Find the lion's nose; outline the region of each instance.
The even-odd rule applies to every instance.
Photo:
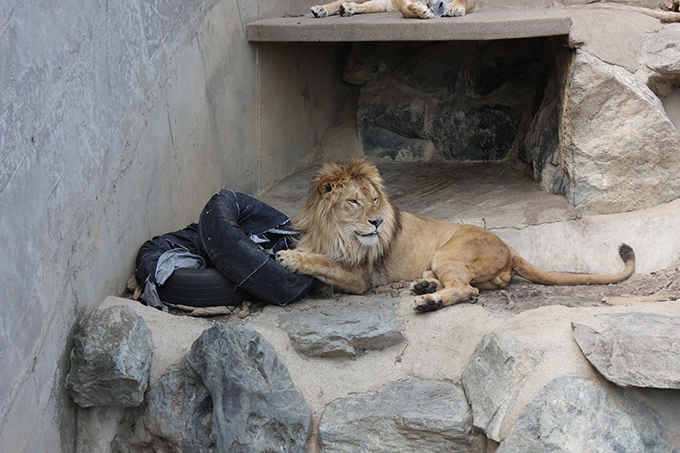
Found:
[[[383,220],[383,218],[379,217],[378,218],[371,220],[369,220],[369,223],[377,228],[382,224]]]

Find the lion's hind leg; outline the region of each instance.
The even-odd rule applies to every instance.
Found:
[[[511,272],[505,272],[500,275],[490,280],[480,281],[478,282],[474,281],[470,284],[475,287],[481,290],[491,290],[500,289],[506,287],[510,282],[512,278]]]

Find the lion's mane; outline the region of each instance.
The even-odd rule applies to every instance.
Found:
[[[375,166],[363,160],[354,159],[342,166],[335,163],[326,163],[310,182],[308,198],[303,209],[294,224],[295,228],[302,233],[302,237],[298,245],[299,250],[325,255],[331,259],[350,267],[367,265],[371,267],[382,260],[389,253],[391,242],[401,229],[400,212],[389,200],[381,177]],[[371,184],[378,194],[380,211],[383,221],[377,245],[368,247],[362,245],[355,238],[349,237],[345,231],[337,225],[341,211],[337,209],[338,203],[345,202],[345,193],[353,182],[361,187]]]

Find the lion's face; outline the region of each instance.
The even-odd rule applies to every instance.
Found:
[[[373,247],[379,245],[379,236],[382,231],[384,220],[381,210],[381,197],[377,190],[370,184],[360,185],[353,181],[341,189],[341,193],[335,203],[335,208],[338,225],[348,237],[355,240],[364,247]]]
[[[302,250],[327,255],[336,260],[355,264],[366,260],[372,262],[380,258],[388,249],[398,224],[395,209],[388,200],[381,178],[376,167],[366,161],[351,161],[343,166],[328,163],[312,180],[308,197],[304,208],[295,225],[302,232],[302,238],[298,247]]]

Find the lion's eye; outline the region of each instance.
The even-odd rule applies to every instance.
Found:
[[[350,199],[349,202],[350,203],[354,205],[359,206],[360,204],[357,200],[353,199]]]
[[[377,205],[379,200],[378,197],[375,197],[373,201],[375,202],[373,203]]]

